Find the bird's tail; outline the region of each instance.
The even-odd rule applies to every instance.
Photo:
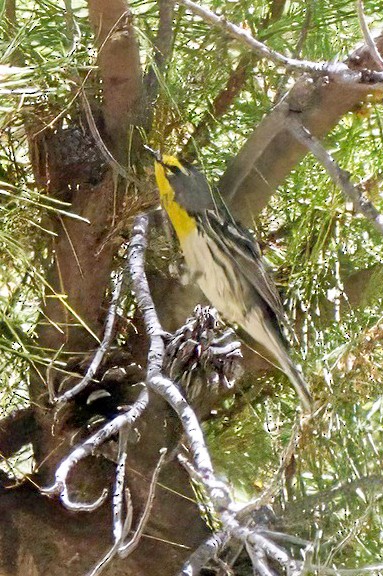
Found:
[[[277,327],[268,322],[256,311],[246,319],[247,321],[242,323],[241,329],[254,341],[262,346],[268,352],[266,359],[270,358],[269,354],[276,360],[279,367],[288,377],[299,397],[303,407],[308,412],[312,412],[313,406],[313,400],[304,377],[298,368],[293,362],[290,357],[287,349],[287,345],[282,334]]]
[[[307,384],[305,380],[303,375],[298,368],[292,361],[289,356],[287,352],[285,352],[285,359],[278,358],[280,364],[283,371],[288,377],[291,383],[295,389],[305,410],[311,412],[313,408],[313,400]]]

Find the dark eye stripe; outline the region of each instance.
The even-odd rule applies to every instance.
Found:
[[[164,164],[165,168],[172,172],[173,174],[177,174],[181,172],[180,168],[178,166],[172,165]]]

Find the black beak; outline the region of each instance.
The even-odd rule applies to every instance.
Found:
[[[162,155],[159,150],[154,150],[148,146],[144,144],[143,146],[155,159],[158,163],[162,163]]]

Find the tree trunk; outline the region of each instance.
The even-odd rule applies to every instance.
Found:
[[[59,352],[59,358],[69,363],[72,372],[84,373],[103,334],[105,318],[110,299],[110,279],[116,264],[122,234],[128,230],[132,215],[151,202],[146,176],[137,167],[124,179],[108,164],[97,143],[97,133],[82,128],[80,121],[68,127],[57,125],[50,131],[28,123],[27,129],[33,166],[38,184],[54,197],[71,202],[71,210],[87,222],[63,216],[51,218],[49,225],[56,235],[50,247],[51,265],[47,274],[46,298],[38,333],[38,343],[41,348]],[[32,373],[30,390],[31,408],[16,425],[16,419],[3,421],[0,437],[0,452],[7,457],[28,441],[32,441],[37,470],[33,477],[19,486],[4,488],[0,500],[0,573],[5,576],[85,575],[111,546],[112,524],[110,498],[95,512],[68,512],[56,499],[40,494],[39,488],[52,484],[57,466],[73,447],[75,433],[83,432],[84,421],[77,422],[78,415],[87,409],[87,397],[81,397],[58,411],[49,401],[48,384],[58,394],[79,380],[65,381],[66,375],[56,370]],[[303,122],[317,135],[323,137],[369,90],[353,92],[333,83],[306,84],[299,81],[289,96],[265,118],[228,169],[221,183],[222,192],[233,204],[235,214],[247,222],[250,205],[254,214],[261,208],[305,152],[285,128],[286,117],[300,105]],[[126,165],[126,141],[131,125],[141,125],[150,111],[142,109],[142,101],[146,102],[138,46],[129,9],[124,0],[89,0],[89,12],[100,53],[99,63],[103,86],[103,108],[93,107],[92,113],[101,136],[118,163]],[[149,524],[135,552],[127,560],[114,560],[104,573],[160,576],[176,574],[183,561],[206,537],[208,530],[199,513],[187,475],[174,457],[163,467]],[[180,440],[180,426],[172,411],[161,398],[151,397],[148,409],[138,423],[136,435],[129,444],[127,482],[131,492],[136,526],[147,499],[151,477],[161,448],[166,446],[170,454]],[[115,464],[99,454],[80,462],[71,476],[72,497],[82,502],[96,499],[104,486],[113,487]],[[173,330],[191,309],[174,289],[174,279],[161,280],[154,274],[154,291],[160,311]],[[126,369],[142,362],[147,349],[147,338],[137,320],[137,334],[114,362]],[[123,384],[124,404],[132,402],[131,391],[145,376],[139,369]],[[134,136],[131,165],[140,155],[138,131]],[[10,434],[15,436],[14,444],[8,446]]]

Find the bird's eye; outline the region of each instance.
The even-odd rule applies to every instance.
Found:
[[[166,165],[166,167],[169,173],[176,174],[180,173],[181,171],[179,167],[174,165]]]

